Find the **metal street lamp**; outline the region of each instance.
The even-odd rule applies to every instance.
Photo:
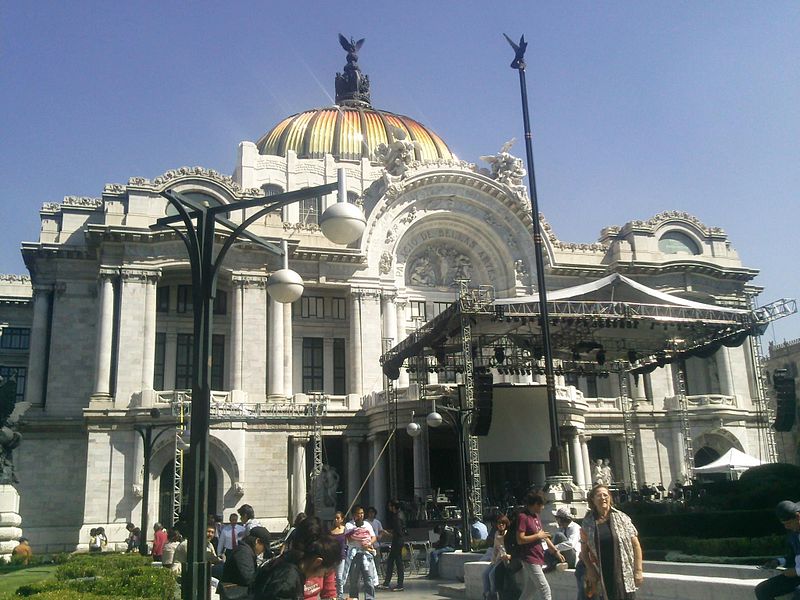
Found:
[[[188,536],[188,564],[182,580],[182,595],[185,600],[208,599],[209,573],[205,555],[205,534],[207,507],[209,425],[211,394],[211,359],[213,302],[216,292],[219,269],[228,251],[238,239],[243,238],[283,258],[283,268],[272,275],[276,280],[268,283],[268,292],[277,302],[291,302],[302,295],[302,278],[288,267],[286,242],[279,247],[247,231],[247,227],[269,212],[307,198],[323,196],[339,188],[339,202],[346,201],[345,171],[338,169],[338,182],[268,197],[261,197],[226,205],[213,205],[208,201],[201,201],[170,189],[161,193],[178,213],[157,220],[152,229],[172,228],[187,247],[191,271],[194,313],[191,431],[187,480],[189,521],[192,525]],[[324,212],[320,220],[326,224],[323,231],[333,232],[336,243],[349,243],[356,240],[363,232],[366,222],[362,215],[360,219],[349,209],[336,209],[337,204]],[[261,208],[238,224],[230,221],[226,216],[231,212],[253,207]],[[222,233],[228,235],[215,255],[215,239]],[[224,232],[216,230],[218,224],[225,228]]]
[[[508,36],[503,34],[515,52],[515,57],[510,66],[519,72],[522,108],[529,182],[536,268],[536,272],[541,324],[543,355],[544,360],[551,442],[549,457],[551,475],[561,474],[560,440],[555,392],[555,381],[549,324],[549,314],[544,272],[543,246],[534,167],[531,130],[529,118],[524,54],[527,47],[523,34],[518,44],[513,42]]]
[[[152,456],[152,451],[157,441],[163,433],[175,427],[175,422],[170,423],[157,426],[149,423],[145,425],[137,425],[133,428],[142,437],[144,458],[143,465],[143,479],[142,506],[139,549],[140,554],[144,556],[148,554],[148,546],[147,541],[149,524],[148,523],[150,480],[150,464]],[[155,420],[159,419],[161,415],[161,411],[157,408],[152,408],[149,413],[150,417]],[[160,429],[154,438],[153,433],[154,429]]]

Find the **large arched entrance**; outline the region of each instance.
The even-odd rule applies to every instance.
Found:
[[[703,446],[695,453],[694,460],[694,467],[700,467],[705,466],[720,458],[720,453],[716,450],[708,446]]]
[[[167,462],[162,471],[159,480],[159,490],[158,521],[166,527],[173,525],[173,492],[174,470],[174,461]],[[208,477],[208,509],[211,514],[216,514],[218,507],[218,489],[216,468],[211,464],[209,464]],[[184,494],[181,510],[185,511],[188,505],[188,498]]]

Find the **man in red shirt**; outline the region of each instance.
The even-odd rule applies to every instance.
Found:
[[[520,547],[523,566],[521,571],[522,589],[520,600],[532,600],[536,597],[534,590],[538,590],[538,596],[543,600],[551,600],[551,591],[542,569],[544,562],[544,548],[543,543],[547,545],[549,551],[556,556],[559,562],[564,562],[564,557],[555,547],[550,539],[550,534],[543,530],[539,515],[544,507],[545,501],[543,496],[537,492],[529,492],[525,498],[526,508],[519,514],[516,534],[518,543]]]
[[[153,525],[154,531],[154,535],[152,549],[153,560],[159,562],[162,560],[162,554],[164,546],[167,542],[167,533],[161,524],[157,522]]]

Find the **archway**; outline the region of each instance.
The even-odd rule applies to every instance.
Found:
[[[694,460],[694,467],[701,467],[709,464],[720,458],[720,453],[716,450],[707,446],[703,446],[695,453]]]
[[[174,461],[170,460],[166,464],[163,469],[159,478],[158,515],[158,520],[166,527],[173,525],[173,495]],[[208,475],[208,510],[210,514],[216,514],[218,507],[218,489],[216,468],[211,464],[209,464]],[[182,499],[181,511],[186,510],[188,503],[188,499],[185,494]]]

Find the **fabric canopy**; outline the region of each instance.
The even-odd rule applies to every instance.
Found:
[[[603,278],[584,284],[547,292],[548,302],[565,300],[570,301],[586,300],[671,305],[688,308],[705,309],[734,314],[747,314],[747,310],[707,304],[686,299],[654,289],[637,282],[618,273],[613,273]],[[538,295],[534,294],[530,296],[497,299],[493,304],[498,305],[506,304],[511,305],[538,302]]]
[[[694,471],[700,473],[722,473],[741,472],[758,465],[765,464],[759,459],[744,453],[732,447],[731,449],[715,461],[707,465],[700,467],[696,467]]]

